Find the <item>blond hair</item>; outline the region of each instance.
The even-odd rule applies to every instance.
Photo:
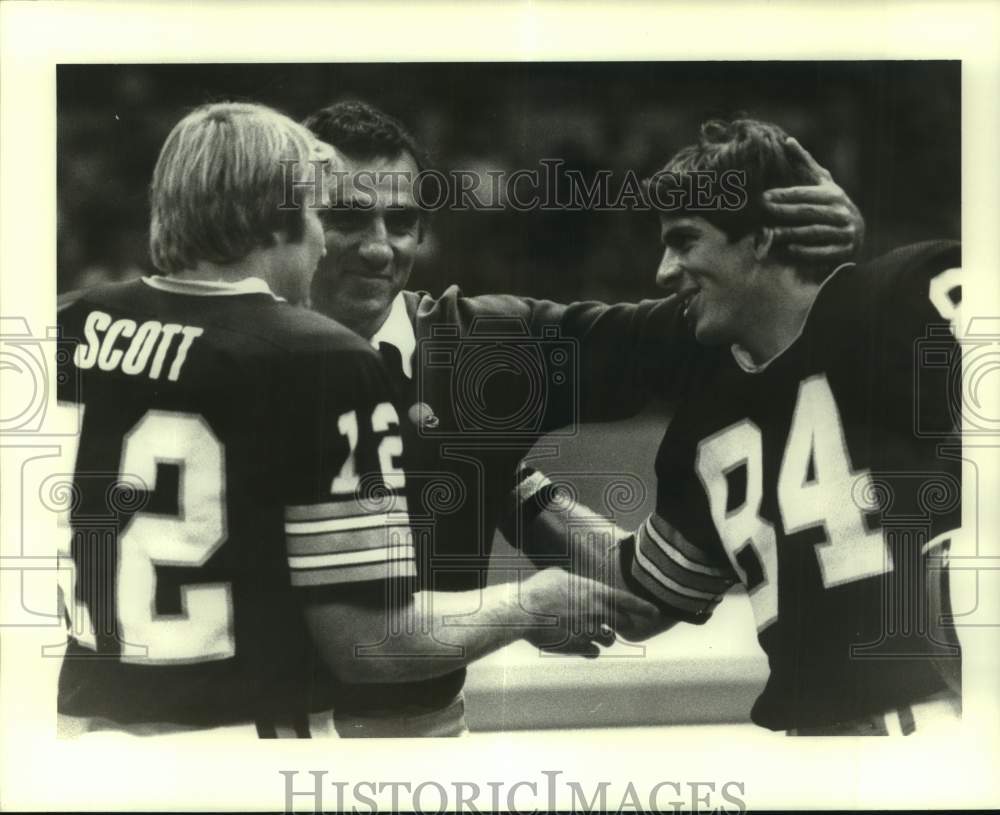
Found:
[[[277,111],[259,104],[224,102],[201,106],[184,117],[172,130],[161,149],[150,188],[151,217],[150,251],[153,264],[167,275],[195,267],[200,260],[225,265],[241,260],[256,248],[273,245],[275,233],[284,232],[292,242],[302,239],[305,217],[295,187],[317,170],[318,142],[308,130]]]

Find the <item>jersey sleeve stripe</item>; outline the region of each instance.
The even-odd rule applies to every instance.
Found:
[[[664,535],[659,532],[650,517],[643,526],[643,531],[647,532],[653,543],[676,564],[685,570],[707,576],[728,579],[730,573],[725,570],[694,561],[685,555],[683,551],[690,551],[697,548],[690,543],[676,530],[671,528],[670,535]]]
[[[953,539],[958,538],[964,533],[962,527],[952,528],[936,535],[924,543],[921,549],[921,555],[926,555],[936,550],[940,550],[944,553],[937,556],[947,566],[948,556],[948,550]]]
[[[383,582],[399,579],[416,577],[416,565],[412,558],[382,560],[376,563],[358,564],[347,567],[335,567],[295,570],[290,573],[291,582],[294,587],[305,587],[379,581]]]
[[[719,601],[720,597],[692,597],[690,590],[685,589],[657,571],[655,567],[647,561],[636,546],[631,572],[634,579],[655,598],[669,607],[675,608],[684,613],[699,616],[707,616]]]
[[[718,565],[713,563],[703,550],[691,543],[682,535],[667,521],[658,514],[654,513],[649,516],[647,523],[649,528],[657,533],[661,539],[670,542],[670,546],[678,554],[692,562],[711,569],[718,569]]]
[[[286,534],[291,536],[329,533],[360,530],[378,527],[408,525],[409,521],[408,513],[403,512],[392,512],[386,513],[356,515],[349,517],[320,520],[304,521],[286,521],[285,526]]]
[[[536,471],[532,471],[517,484],[515,490],[518,500],[523,503],[529,501],[540,491],[547,486],[551,486],[551,482],[543,473]]]
[[[319,556],[331,554],[377,550],[392,544],[393,538],[405,540],[412,536],[408,523],[403,522],[398,524],[388,525],[365,529],[357,529],[303,536],[290,536],[286,538],[286,551],[290,557],[302,557]]]
[[[652,564],[658,572],[668,577],[678,584],[692,590],[701,591],[714,596],[725,592],[734,582],[732,578],[717,571],[711,575],[691,570],[680,564],[672,557],[673,553],[669,548],[665,550],[662,543],[656,541],[655,537],[649,534],[645,526],[640,528],[636,543],[637,550],[641,553],[645,560]]]
[[[406,496],[389,493],[385,497],[373,496],[371,500],[364,503],[353,497],[346,497],[341,500],[317,504],[290,506],[285,507],[285,521],[290,522],[331,520],[372,514],[373,508],[387,512],[408,512]]]
[[[695,589],[682,585],[664,573],[646,556],[641,547],[636,547],[636,564],[663,589],[664,588],[676,595],[680,595],[695,601],[710,602],[717,600],[722,594],[718,592],[708,592]],[[633,574],[638,578],[640,577],[633,566]]]
[[[374,549],[363,549],[318,555],[290,556],[288,560],[291,569],[295,570],[350,566],[354,565],[392,560],[415,559],[415,552],[412,544],[406,541]]]

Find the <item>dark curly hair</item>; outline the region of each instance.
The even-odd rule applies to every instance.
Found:
[[[356,100],[348,100],[335,103],[309,115],[302,123],[320,139],[351,157],[363,159],[378,157],[398,158],[406,152],[413,157],[419,172],[427,169],[430,163],[427,153],[400,121],[367,102]]]
[[[674,199],[684,203],[670,212],[678,216],[693,215],[702,217],[724,232],[733,241],[761,227],[773,225],[773,221],[764,209],[762,196],[766,190],[784,187],[818,185],[821,180],[803,159],[787,146],[788,134],[777,125],[749,118],[738,118],[731,120],[713,119],[702,123],[698,142],[682,148],[647,181],[663,201],[672,191],[679,190],[682,195]],[[699,175],[701,181],[709,180],[716,185],[725,177],[736,178],[744,194],[738,206],[717,205],[701,208],[692,205],[697,199],[691,194],[692,190],[706,185],[697,183]],[[783,246],[776,246],[772,254],[779,260],[791,263]],[[810,277],[813,269],[800,269]],[[709,192],[708,200],[720,200]]]
[[[398,159],[408,153],[416,164],[418,175],[417,184],[425,184],[422,174],[429,169],[430,162],[428,154],[400,121],[371,104],[358,100],[345,100],[330,105],[309,115],[302,123],[307,128],[318,138],[351,158],[365,160],[379,158]],[[423,241],[431,221],[432,211],[420,207],[419,239]],[[418,195],[418,203],[424,199]]]

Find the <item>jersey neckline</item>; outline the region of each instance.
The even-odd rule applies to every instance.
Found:
[[[284,298],[275,295],[265,280],[258,277],[249,277],[236,281],[209,281],[181,279],[159,275],[141,277],[142,282],[152,288],[174,294],[194,296],[233,296],[251,294],[266,294],[279,302],[284,302]]]
[[[738,366],[746,373],[753,375],[761,373],[793,347],[801,337],[810,319],[816,304],[828,283],[845,268],[857,266],[856,262],[846,262],[836,267],[822,282],[817,290],[816,294],[806,313],[801,325],[792,340],[782,349],[765,361],[759,364],[754,363],[749,353],[737,344],[733,344],[730,348],[731,353]]]

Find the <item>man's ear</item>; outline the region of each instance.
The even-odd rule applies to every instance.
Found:
[[[774,230],[770,227],[759,227],[753,234],[753,249],[755,257],[758,261],[763,261],[769,254],[773,245],[774,237]]]

